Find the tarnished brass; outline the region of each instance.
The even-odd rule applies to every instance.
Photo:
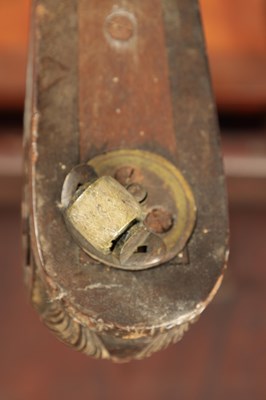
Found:
[[[161,264],[171,259],[183,250],[193,230],[196,217],[196,207],[192,192],[188,184],[180,172],[168,161],[162,157],[149,152],[130,150],[124,150],[107,153],[90,160],[88,164],[77,166],[66,176],[62,191],[62,207],[66,223],[73,237],[86,253],[108,265],[127,270],[142,270]],[[88,182],[83,180],[88,176]]]
[[[93,167],[88,164],[81,164],[74,167],[67,175],[63,185],[61,197],[61,206],[66,224],[73,238],[81,248],[95,259],[101,261],[107,265],[127,270],[138,270],[145,269],[163,262],[165,257],[166,247],[162,239],[148,228],[144,223],[145,214],[140,206],[147,194],[143,198],[143,188],[137,184],[131,184],[126,188],[110,176],[98,177]],[[135,185],[137,190],[133,190]]]
[[[115,240],[125,232],[130,225],[141,218],[141,209],[139,204],[130,193],[113,178],[109,176],[103,176],[91,184],[89,182],[87,186],[80,189],[66,211],[66,218],[70,227],[72,232],[76,231],[80,235],[96,249],[104,254],[109,254],[114,244]]]
[[[159,259],[150,260],[145,262],[145,268],[157,265],[172,259],[183,250],[193,231],[196,219],[196,205],[192,191],[187,181],[178,169],[171,163],[161,156],[150,152],[138,150],[119,150],[100,155],[89,161],[89,165],[93,167],[99,177],[108,173],[116,178],[118,170],[121,176],[121,171],[131,171],[128,177],[122,181],[126,187],[130,188],[134,184],[141,184],[147,193],[147,197],[145,201],[141,203],[141,207],[142,213],[141,218],[143,222],[151,232],[157,234],[147,223],[149,214],[158,209],[163,215],[172,216],[172,224],[166,232],[160,232],[159,236],[163,242],[166,249],[164,256]]]

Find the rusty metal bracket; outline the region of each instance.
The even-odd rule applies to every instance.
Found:
[[[179,339],[212,299],[220,285],[228,256],[228,227],[226,198],[215,108],[210,83],[197,0],[117,0],[66,0],[62,3],[51,0],[34,0],[33,5],[33,22],[26,102],[24,146],[25,154],[25,184],[23,208],[25,254],[25,276],[32,301],[44,322],[63,341],[88,355],[120,361],[143,358]]]

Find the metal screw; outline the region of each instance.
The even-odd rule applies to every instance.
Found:
[[[117,181],[124,186],[128,185],[132,179],[132,178],[134,174],[134,168],[130,166],[123,166],[116,171],[115,176],[114,176]]]
[[[146,200],[147,196],[148,195],[146,190],[139,184],[135,183],[133,183],[127,187],[128,192],[140,203],[142,203]]]
[[[158,234],[162,234],[167,232],[173,227],[174,219],[173,221],[173,216],[168,211],[161,209],[153,209],[147,216],[145,220],[145,225],[153,232]]]
[[[128,16],[124,14],[116,14],[111,16],[108,22],[107,26],[107,30],[111,37],[116,40],[123,41],[128,41],[133,35],[134,31],[134,27],[132,22]]]

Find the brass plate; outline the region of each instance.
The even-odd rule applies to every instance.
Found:
[[[146,200],[141,205],[142,213],[141,220],[145,223],[148,215],[155,210],[159,210],[172,216],[172,226],[168,231],[158,234],[161,238],[166,246],[166,251],[162,260],[154,259],[145,259],[144,265],[139,264],[138,269],[144,269],[149,268],[170,260],[180,253],[185,246],[193,231],[196,219],[196,206],[192,190],[182,174],[174,165],[164,158],[156,154],[150,152],[138,150],[119,150],[100,155],[90,160],[88,164],[94,168],[98,176],[103,176],[108,175],[116,177],[118,171],[128,167],[132,172],[126,183],[127,187],[135,183],[140,184],[148,193]],[[119,261],[111,256],[102,256],[99,252],[89,251],[91,256],[103,262],[118,268],[123,268]],[[136,269],[136,265],[132,265],[132,269]],[[125,269],[131,269],[128,265]]]

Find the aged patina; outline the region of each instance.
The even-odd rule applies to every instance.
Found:
[[[33,21],[25,120],[25,186],[23,214],[24,218],[25,276],[32,301],[44,322],[60,339],[77,349],[92,356],[120,361],[143,358],[179,340],[190,324],[194,322],[212,299],[220,285],[228,255],[228,227],[226,197],[215,107],[210,82],[197,0],[101,0],[66,0],[62,3],[51,0],[34,0],[33,5]],[[65,221],[65,210],[78,189],[102,176],[110,176],[126,189],[142,211],[149,205],[140,221],[150,233],[149,237],[156,238],[166,247],[162,258],[151,268],[140,268],[147,264],[145,243],[139,246],[138,262],[132,270],[117,268],[88,255],[74,238]],[[118,250],[120,266],[127,262],[131,257],[126,238]],[[74,169],[67,185],[63,184]]]

